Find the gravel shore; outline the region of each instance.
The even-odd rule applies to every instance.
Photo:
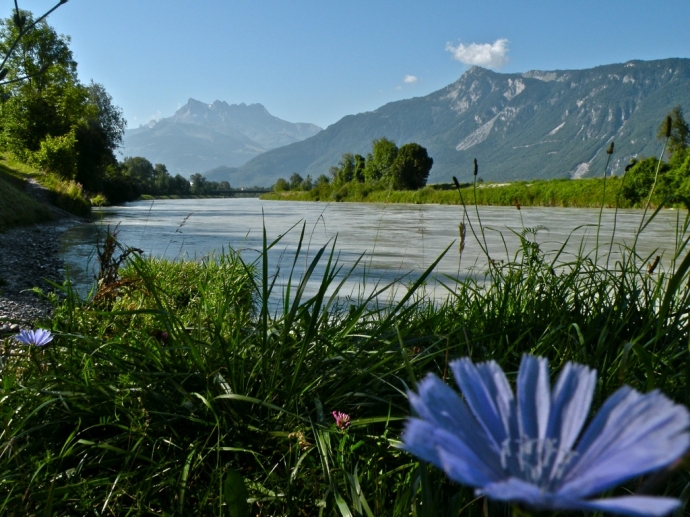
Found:
[[[52,306],[30,290],[35,286],[46,292],[54,290],[49,281],[60,283],[64,280],[64,267],[59,255],[60,243],[59,236],[66,229],[83,221],[60,210],[50,207],[56,220],[46,223],[16,228],[0,234],[0,335],[16,331],[20,328],[27,328],[37,320],[44,319],[51,314]],[[27,185],[27,191],[35,198],[39,199],[45,195],[41,188],[34,185]]]

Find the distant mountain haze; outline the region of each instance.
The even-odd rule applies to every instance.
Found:
[[[236,179],[235,175],[239,169],[232,167],[220,166],[215,168],[201,173],[208,181],[212,181],[216,182],[227,181],[234,187],[233,183]],[[245,185],[237,185],[240,186],[247,186]]]
[[[181,174],[185,176],[222,166],[236,167],[265,151],[296,142],[312,136],[322,130],[317,125],[306,123],[291,123],[271,115],[262,104],[230,104],[218,100],[210,104],[191,99],[172,116],[125,132],[123,152],[125,156],[142,156],[154,163],[164,163],[172,175]]]
[[[371,150],[372,140],[384,136],[401,145],[414,141],[427,148],[434,161],[428,183],[449,182],[454,174],[462,181],[471,180],[473,157],[478,159],[480,177],[486,180],[504,180],[602,176],[609,142],[616,142],[609,171],[619,175],[632,157],[659,155],[662,145],[656,138],[657,127],[675,104],[690,110],[690,59],[666,59],[654,61],[634,61],[582,70],[533,71],[504,75],[474,66],[452,84],[426,96],[389,103],[374,111],[347,116],[309,138],[259,154],[240,167],[234,175],[233,185],[269,185],[296,172],[305,177],[326,174],[345,152],[365,154]]]

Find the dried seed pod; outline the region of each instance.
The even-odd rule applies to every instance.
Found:
[[[651,275],[653,274],[660,261],[660,257],[661,256],[657,255],[652,263],[649,264],[648,269],[648,274]]]
[[[613,153],[614,149],[614,142],[612,141],[609,146],[606,152],[607,152],[608,155],[611,155]]]
[[[665,135],[667,139],[671,136],[672,126],[672,118],[670,115],[666,117],[666,124]]]
[[[26,17],[21,15],[17,10],[13,15],[13,21],[17,27],[22,28],[26,19]]]
[[[457,189],[459,189],[461,188],[459,182],[455,176],[452,177],[452,178],[455,185]]]
[[[458,226],[459,236],[459,251],[460,255],[461,255],[465,247],[466,231],[466,226],[464,222],[460,222]]]
[[[476,158],[474,158],[474,176],[476,177],[478,173],[478,163]]]

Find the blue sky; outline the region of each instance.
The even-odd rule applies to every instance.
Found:
[[[310,122],[326,127],[346,115],[372,110],[394,100],[426,95],[457,80],[474,62],[502,72],[583,68],[635,59],[644,60],[690,56],[688,29],[690,0],[565,1],[475,0],[351,0],[338,2],[323,0],[70,0],[48,18],[59,33],[70,35],[81,80],[102,83],[122,109],[131,128],[155,118],[170,116],[191,97],[209,103],[217,99],[233,103],[261,103],[275,116],[293,122]],[[19,0],[20,7],[40,14],[56,2],[43,0]],[[14,4],[6,0],[6,17]]]

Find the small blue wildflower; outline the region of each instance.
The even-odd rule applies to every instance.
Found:
[[[603,405],[585,431],[581,432],[591,405],[597,372],[582,365],[567,363],[560,375],[554,389],[550,390],[547,359],[524,355],[518,374],[516,399],[502,369],[493,361],[474,365],[467,357],[450,363],[453,374],[464,396],[464,400],[437,377],[429,375],[418,386],[419,394],[409,392],[410,404],[418,416],[409,420],[403,435],[403,449],[443,470],[454,481],[475,487],[478,494],[497,500],[521,503],[533,509],[554,510],[604,511],[631,516],[663,516],[678,507],[681,502],[674,498],[633,495],[599,499],[591,498],[628,480],[668,466],[681,457],[690,447],[690,415],[685,407],[675,404],[658,391],[642,394],[626,386],[614,393]]]
[[[27,345],[44,346],[51,342],[53,339],[52,333],[48,330],[42,329],[38,329],[34,330],[21,330],[19,335],[15,336],[15,339]]]

